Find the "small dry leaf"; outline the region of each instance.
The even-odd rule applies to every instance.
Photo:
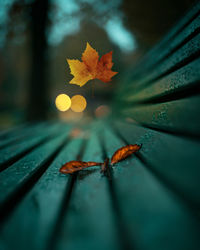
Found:
[[[66,163],[60,168],[60,172],[64,174],[71,174],[73,173],[89,167],[96,166],[101,166],[102,164],[103,163],[95,162],[91,162],[75,161],[71,161]]]
[[[127,145],[118,149],[113,155],[111,159],[111,163],[112,165],[116,164],[116,163],[121,161],[129,156],[134,153],[138,151],[141,147],[141,145],[137,145],[137,144],[132,145],[130,144],[131,145]]]

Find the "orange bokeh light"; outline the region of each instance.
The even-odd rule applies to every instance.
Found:
[[[81,95],[76,95],[72,97],[71,100],[71,109],[75,112],[83,112],[85,109],[87,105],[86,99]]]

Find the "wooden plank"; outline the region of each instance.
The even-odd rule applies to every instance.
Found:
[[[145,60],[148,64],[149,58],[150,60],[164,48],[181,32],[199,15],[200,9],[200,3],[196,3],[192,8],[183,15],[183,18],[180,19],[157,44],[148,52],[146,54],[144,57],[144,62]],[[141,64],[140,65],[141,67]]]
[[[74,160],[79,152],[82,143],[82,139],[75,139],[66,145],[37,182],[25,197],[7,220],[1,232],[0,243],[0,249],[14,249],[16,244],[20,250],[26,250],[28,245],[30,250],[34,250],[36,249],[41,250],[46,249],[55,226],[57,222],[58,218],[63,202],[66,198],[66,191],[68,186],[69,176],[65,176],[59,173],[59,169],[66,161]],[[32,154],[32,158],[36,155],[37,159],[34,164],[41,165],[40,156],[43,161],[44,156],[50,154],[49,147],[51,143],[37,150]],[[55,144],[55,140],[51,142]],[[6,178],[10,178],[6,174]],[[30,159],[31,155],[27,157]]]
[[[45,143],[38,147],[33,151],[29,154],[18,161],[10,167],[8,168],[4,171],[0,173],[0,194],[1,192],[0,201],[0,207],[3,206],[6,201],[12,194],[17,192],[17,190],[21,188],[24,184],[30,180],[34,173],[40,169],[42,165],[44,165],[48,160],[51,156],[66,139],[68,129],[66,129],[66,133],[63,132],[63,129],[60,134],[61,135]]]
[[[66,249],[74,250],[83,248],[89,250],[99,250],[103,249],[108,250],[117,249],[121,249],[120,244],[120,239],[117,238],[118,235],[113,213],[112,206],[109,195],[107,179],[101,175],[99,167],[94,167],[80,172],[79,171],[76,181],[75,186],[69,206],[63,219],[62,227],[58,235],[56,249],[62,250]],[[83,157],[83,160],[88,161],[102,161],[102,152],[97,138],[95,134],[93,134],[90,140]]]
[[[136,143],[144,145],[140,151],[141,156],[148,164],[151,168],[150,170],[157,174],[167,183],[178,192],[183,195],[186,199],[195,205],[197,210],[199,209],[200,205],[200,194],[199,185],[200,171],[199,167],[200,163],[200,159],[199,150],[200,142],[194,141],[184,138],[171,135],[139,126],[138,125],[130,124],[119,121],[114,124],[120,134],[123,136],[128,143]]]
[[[139,123],[149,125],[153,127],[158,128],[175,133],[199,138],[200,134],[200,129],[199,131],[200,123],[199,109],[200,101],[200,96],[195,96],[193,97],[187,98],[174,101],[166,102],[159,104],[154,104],[150,105],[150,104],[135,106],[126,109],[122,107],[122,114],[127,117],[131,117]]]
[[[154,249],[186,250],[191,249],[196,250],[200,242],[199,235],[199,221],[187,206],[156,177],[150,172],[144,164],[136,157],[132,157],[113,167],[113,184],[116,191],[117,199],[119,206],[119,210],[127,228],[127,232],[131,233],[129,236],[133,246],[131,249],[141,249],[156,250]],[[123,141],[117,138],[108,128],[104,128],[105,147],[110,158],[115,150],[124,145]],[[128,136],[133,135],[137,136],[137,130],[132,129]],[[148,151],[151,145],[143,145],[143,150]],[[129,138],[129,143],[141,142],[138,140],[133,140]],[[126,128],[120,127],[120,131]],[[161,169],[162,165],[159,166]]]
[[[0,140],[5,139],[5,138],[10,136],[10,134],[14,134],[16,133],[23,128],[25,128],[28,124],[29,123],[25,123],[23,124],[17,125],[13,127],[10,127],[4,130],[0,130]]]
[[[161,64],[164,62],[158,62],[158,65],[155,64],[159,57],[171,48],[171,46],[173,50],[173,44],[177,45],[178,46],[178,44],[181,40],[181,36],[185,37],[186,40],[187,36],[190,41],[190,33],[196,35],[196,32],[199,33],[200,19],[200,15],[197,20],[196,18],[187,28],[187,29],[180,33],[178,37],[175,40],[175,42],[169,43],[169,46],[161,51],[151,59],[154,61],[151,63],[149,62],[151,66],[149,69],[145,69],[145,60],[146,62],[145,58],[142,64],[141,62],[141,67],[142,71],[140,75],[136,77],[134,74],[135,69],[131,71],[134,72],[129,75],[129,77],[128,81],[126,76],[123,81],[127,83],[122,85],[125,87],[120,88],[120,92],[117,97],[119,100],[120,96],[122,96],[127,94],[127,92],[139,91],[139,89],[143,87],[144,80],[146,84],[146,81],[144,76],[149,74],[151,75],[152,70],[155,69],[155,75],[159,64]],[[167,59],[170,54],[164,58],[164,54],[163,56],[163,60]],[[172,54],[177,52],[175,50]],[[175,54],[173,58],[176,58]],[[173,70],[175,70],[175,65]],[[199,46],[195,47],[198,48],[198,47]],[[130,75],[133,74],[133,76]]]
[[[193,84],[198,82],[200,79],[200,59],[197,59],[192,62],[184,67],[155,82],[154,84],[150,85],[136,93],[134,91],[130,92],[128,90],[126,96],[121,97],[122,100],[126,102],[131,102],[135,103],[139,102],[143,102],[146,100],[151,99],[169,94],[178,92],[180,88],[181,89],[185,89],[188,93],[187,89],[192,88]],[[178,100],[178,96],[177,94],[177,98]]]
[[[148,59],[146,55],[144,57],[138,65],[138,68],[140,68],[139,74],[135,74],[133,70],[133,75],[132,80],[142,78],[144,73],[145,73],[150,70],[151,70],[157,65],[167,58],[168,56],[172,54],[186,43],[194,36],[199,32],[200,20],[200,16],[198,11],[198,16],[182,30],[171,40],[171,38],[168,42],[164,43],[164,46],[158,47],[156,45],[155,49],[152,49],[152,53],[150,50],[148,57]]]
[[[29,136],[33,135],[33,133],[34,133],[41,129],[45,127],[45,123],[38,123],[40,124],[36,124],[25,127],[21,127],[21,129],[14,130],[13,132],[11,131],[5,138],[1,138],[0,143],[0,148],[2,148],[13,143],[14,142],[26,137]]]
[[[1,171],[8,167],[8,164],[10,164],[17,160],[18,158],[23,156],[26,152],[28,152],[41,143],[45,141],[48,137],[52,137],[54,135],[59,132],[60,129],[63,129],[61,125],[59,124],[46,128],[38,127],[39,131],[38,132],[39,135],[35,135],[31,137],[33,138],[26,138],[21,141],[13,143],[12,145],[0,150],[0,171]]]
[[[166,77],[171,73],[175,72],[178,70],[182,69],[186,65],[195,59],[200,57],[200,34],[196,36],[186,44],[160,64],[155,67],[149,72],[143,73],[143,74],[142,78],[135,81],[133,83],[126,91],[129,93],[132,92],[137,94],[142,89],[150,86],[157,81]],[[191,68],[192,72],[194,71]],[[199,61],[198,64],[199,66]],[[133,90],[135,91],[130,91]]]

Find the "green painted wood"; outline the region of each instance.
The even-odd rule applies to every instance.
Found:
[[[38,250],[49,249],[47,247],[52,236],[53,231],[56,225],[63,202],[66,198],[66,192],[69,180],[69,176],[65,176],[59,173],[59,169],[66,161],[74,160],[79,152],[82,143],[82,139],[74,139],[74,140],[65,145],[63,149],[50,165],[46,171],[36,183],[28,194],[24,198],[8,219],[5,224],[0,233],[0,249],[8,250],[15,249],[15,245],[21,250],[26,250],[28,245],[29,250]],[[27,157],[28,162],[32,158],[33,165],[41,165],[41,161],[51,153],[51,148],[49,148],[51,144],[55,147],[56,139],[37,150],[32,155]],[[61,140],[64,138],[61,135]],[[13,181],[16,182],[16,177]]]
[[[147,167],[143,164],[136,157],[132,157],[120,163],[119,163],[113,167],[113,185],[115,189],[120,212],[128,233],[129,233],[129,238],[132,244],[132,249],[139,249],[158,250],[162,249],[167,250],[180,250],[197,249],[200,243],[199,234],[199,221],[196,216],[191,213],[187,206],[172,192],[157,178],[149,171]],[[122,141],[115,136],[108,128],[103,128],[104,134],[106,151],[110,158],[115,150],[124,145]],[[148,150],[150,145],[144,145],[143,150]],[[135,134],[138,132],[133,129],[131,134]],[[129,143],[134,143],[137,141],[130,140],[129,136]]]
[[[129,92],[127,90],[127,94],[123,96],[123,101],[129,103],[129,102],[133,104],[136,103],[143,102],[146,100],[156,99],[156,97],[160,97],[166,95],[170,95],[171,93],[175,93],[181,89],[186,89],[186,93],[187,93],[187,89],[192,88],[193,84],[198,82],[200,79],[200,59],[197,59],[192,62],[178,70],[155,82],[154,84],[146,86],[147,87],[143,89],[138,92],[133,92],[135,91]]]
[[[154,104],[150,105],[150,104],[143,105],[130,107],[125,109],[120,112],[126,117],[130,117],[142,124],[145,124],[150,126],[168,131],[185,135],[190,135],[194,137],[198,137],[199,139],[200,133],[200,118],[199,114],[200,98],[198,95],[193,97],[187,98],[179,100],[172,101],[159,104]]]
[[[157,45],[148,53],[146,54],[149,56],[144,56],[144,57],[139,63],[137,67],[138,67],[139,71],[138,73],[133,72],[133,78],[132,76],[131,80],[142,78],[144,73],[146,74],[148,70],[149,71],[150,71],[156,66],[164,60],[171,54],[175,52],[176,54],[176,50],[183,45],[185,40],[187,42],[188,38],[199,33],[200,19],[199,11],[194,15],[195,19],[188,23],[188,24],[182,31],[182,29],[175,35],[174,35],[172,39],[169,39],[164,37],[165,42],[163,42],[162,46],[157,46]],[[184,19],[187,23],[187,17],[183,17],[183,21]],[[197,8],[199,8],[199,3]]]
[[[0,194],[1,192],[0,201],[0,208],[6,201],[6,200],[22,186],[25,184],[23,183],[30,181],[31,178],[36,171],[41,168],[41,166],[45,164],[51,156],[64,141],[68,135],[69,129],[66,129],[66,133],[63,133],[63,131],[61,131],[60,135],[53,139],[45,143],[38,147],[29,154],[2,172],[0,174]]]
[[[200,165],[200,157],[199,153],[200,141],[194,141],[184,138],[172,135],[149,129],[136,125],[119,121],[114,124],[117,129],[120,134],[124,137],[127,142],[131,144],[136,143],[144,145],[140,151],[141,156],[148,164],[150,170],[159,175],[162,182],[163,180],[167,184],[186,199],[186,201],[191,202],[191,204],[195,204],[196,209],[199,210],[200,206],[200,191],[199,187],[200,171],[199,167]]]
[[[23,123],[25,124],[16,125],[16,126],[1,130],[0,133],[0,140],[3,140],[6,139],[8,136],[9,138],[12,133],[13,135],[23,128],[27,128],[25,127],[29,124],[27,123]]]
[[[110,199],[109,189],[107,179],[101,175],[99,167],[94,167],[87,170],[82,171],[78,173],[71,199],[69,203],[69,206],[63,219],[62,226],[57,239],[56,249],[62,250],[67,249],[73,250],[84,249],[91,250],[95,249],[97,250],[106,249],[104,250],[120,249],[120,240],[117,233],[117,224],[114,217],[114,213]],[[103,161],[99,140],[93,132],[89,141],[82,159],[86,161]]]
[[[18,128],[17,130],[11,131],[7,134],[6,138],[1,138],[0,141],[0,148],[3,148],[15,142],[20,140],[21,139],[32,135],[39,130],[45,127],[45,123],[38,123],[40,124],[35,124],[31,125],[31,123],[29,126],[25,127]]]
[[[55,124],[46,128],[38,127],[37,126],[37,133],[35,133],[36,131],[34,131],[32,136],[28,138],[21,138],[21,140],[16,142],[5,148],[0,150],[0,171],[2,171],[5,167],[6,164],[6,168],[9,162],[13,162],[14,161],[20,157],[25,153],[29,151],[57,133],[59,133],[60,128],[62,131],[63,127],[63,126],[59,124]]]
[[[23,198],[7,219],[0,233],[0,249],[11,250],[17,245],[21,250],[26,249],[28,244],[30,249],[49,249],[49,243],[55,244],[56,249],[82,249],[83,245],[87,249],[128,249],[127,247],[123,248],[127,242],[130,249],[149,249],[155,250],[166,249],[195,250],[199,240],[198,233],[199,221],[194,210],[198,209],[200,197],[197,191],[198,187],[199,173],[198,143],[181,138],[129,124],[116,123],[115,125],[129,143],[144,143],[140,153],[145,160],[145,165],[135,156],[114,166],[111,181],[99,173],[99,166],[79,172],[76,177],[64,176],[57,171],[64,162],[76,159],[82,144],[82,139],[74,139],[62,149],[60,153],[27,194]],[[62,132],[61,136],[42,145],[0,174],[0,189],[2,205],[15,193],[27,182],[32,178],[33,173],[43,166],[53,152],[62,142],[69,132],[66,127],[66,133]],[[86,150],[83,156],[82,160],[101,161],[103,156],[100,144],[100,139],[104,139],[106,152],[110,158],[115,150],[124,145],[124,141],[117,137],[109,127],[95,123],[91,129],[89,143],[85,144]],[[72,178],[74,182],[71,195],[69,192]],[[190,163],[193,158],[195,164]],[[98,138],[95,134],[100,133]]]
[[[196,58],[200,56],[200,33],[196,36],[186,44],[165,60],[160,64],[155,67],[150,71],[143,74],[142,78],[139,79],[133,82],[133,84],[128,88],[126,88],[126,94],[128,91],[128,93],[132,92],[132,94],[137,93],[141,91],[141,89],[148,87],[159,79],[163,80],[162,79],[169,75],[170,77],[170,73],[175,71],[180,68],[186,64],[186,65],[196,57]],[[199,62],[197,62],[198,64],[199,66]],[[192,71],[193,73],[193,69],[191,69]],[[200,21],[199,24],[200,26]]]

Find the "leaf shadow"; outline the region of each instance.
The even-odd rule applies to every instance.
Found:
[[[84,170],[80,171],[77,178],[78,180],[82,180],[86,178],[88,176],[97,171],[99,171],[99,169],[87,169],[89,170]]]

